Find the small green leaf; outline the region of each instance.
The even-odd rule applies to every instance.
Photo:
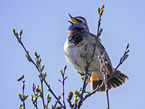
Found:
[[[15,36],[15,31],[14,27],[12,31],[14,34]]]
[[[104,9],[105,5],[102,5],[101,9]]]
[[[45,79],[47,75],[47,73],[43,74],[44,78],[42,79]]]
[[[129,47],[129,43],[127,43],[126,48],[127,50]]]
[[[25,109],[23,106],[18,109]]]
[[[19,108],[24,107],[22,106],[24,105],[20,104]]]
[[[28,98],[28,94],[26,94],[26,100]]]
[[[99,37],[102,33],[103,29],[101,28],[99,33]]]
[[[129,48],[126,52],[126,54],[130,51]]]
[[[38,64],[42,63],[41,62],[41,58],[39,57],[35,57],[35,62]]]
[[[78,97],[79,93],[77,90],[76,90],[74,90],[74,95],[75,93]]]
[[[76,98],[75,97],[74,104],[77,105],[78,99]]]
[[[47,96],[47,100],[49,98],[49,94],[47,94],[46,98]]]
[[[31,94],[30,98],[33,100],[34,96],[35,95]]]
[[[42,65],[41,71],[43,71],[45,66],[46,65]]]
[[[32,85],[32,88],[36,87],[35,86],[34,82]]]
[[[31,61],[31,59],[29,55],[28,54],[27,52],[25,55],[29,62]]]
[[[16,39],[20,39],[18,37],[18,33],[15,33],[15,34]]]
[[[123,61],[124,61],[128,58],[128,54],[127,53],[124,57]]]
[[[34,96],[36,97],[36,99],[40,96],[38,95]]]
[[[82,82],[84,80],[84,76],[81,76]]]
[[[37,57],[38,56],[36,51],[35,53],[34,51],[35,56]]]
[[[19,31],[19,35],[21,36],[23,32],[23,30],[21,28]]]
[[[61,75],[64,76],[63,72],[64,71],[60,70]]]
[[[101,17],[102,15],[104,10],[101,10],[100,15]]]
[[[99,6],[97,10],[98,12],[99,14],[100,12],[100,8]]]
[[[67,66],[66,64],[64,67],[64,72],[66,70]]]
[[[22,98],[21,94],[19,93],[18,95],[20,99]]]
[[[40,53],[38,56],[39,59],[40,55]]]
[[[49,104],[50,100],[51,102],[52,97],[50,97],[47,99]]]
[[[61,96],[59,96],[58,98],[60,101],[61,97]]]
[[[23,96],[23,98],[25,101],[28,97],[28,94],[27,94]]]
[[[65,80],[69,77],[65,76],[67,77],[64,77],[64,81]]]

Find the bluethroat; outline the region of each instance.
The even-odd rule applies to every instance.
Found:
[[[86,64],[87,64],[85,54],[86,52],[85,49],[87,43],[87,48],[89,48],[89,52],[87,54],[87,60],[90,60],[92,56],[94,48],[93,44],[94,44],[95,35],[89,32],[89,28],[88,28],[86,19],[85,18],[80,16],[74,17],[73,18],[70,14],[71,21],[68,21],[72,24],[68,27],[69,33],[66,41],[64,45],[65,56],[67,61],[79,72],[85,72],[85,68]],[[98,58],[100,55],[101,57],[104,52],[105,56],[105,60],[109,63],[107,63],[107,83],[108,89],[115,88],[122,85],[128,77],[128,76],[118,70],[114,71],[116,70],[112,67],[111,61],[104,47],[101,43],[100,40],[97,40],[95,51],[94,55],[93,60],[90,65],[88,71],[91,76],[91,87],[93,91],[95,89],[102,84],[104,77],[103,79],[103,74],[101,68],[100,62]],[[105,91],[105,86],[103,83],[103,86],[97,91],[101,92]]]

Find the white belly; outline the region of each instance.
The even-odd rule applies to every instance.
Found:
[[[85,47],[83,44],[78,46],[74,46],[76,47],[68,45],[68,43],[66,40],[64,47],[66,60],[78,71],[81,72],[85,72],[85,66],[87,65],[86,62],[86,58],[84,54],[85,52],[84,46]],[[90,64],[89,71],[90,73],[94,73],[98,75],[96,76],[102,77],[102,73],[100,73],[100,63],[98,59],[98,54],[100,57],[101,53],[100,54],[99,49],[96,47],[95,55],[94,57],[94,61]],[[89,52],[87,56],[88,61],[90,60],[93,52],[93,46],[89,46],[90,48]]]

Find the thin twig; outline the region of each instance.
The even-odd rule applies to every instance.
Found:
[[[88,78],[90,78],[90,75],[88,75],[88,70],[92,61],[89,62],[87,58],[87,54],[84,56],[86,57],[86,61],[85,74],[83,84],[83,85],[79,98],[80,96],[80,99],[78,103],[78,109],[80,108],[84,100],[88,97],[92,95],[93,94],[89,95],[88,93],[87,97],[86,95],[84,99],[83,96],[83,95],[85,92],[86,87],[88,83]],[[101,19],[102,14],[99,13],[98,27],[97,30],[97,36],[95,38],[95,43],[93,45],[93,52],[91,58],[92,59],[93,59],[95,54],[97,42],[98,42],[98,39],[100,35],[100,31]],[[86,44],[85,51],[87,51],[87,48],[86,50],[87,46]]]
[[[21,81],[23,82],[22,85],[23,83],[22,87],[22,92],[23,96],[22,94],[23,98],[25,96],[24,94],[24,90],[25,88],[24,87],[26,86],[23,86],[25,84],[25,80]],[[26,109],[25,104],[25,100],[23,99],[23,103],[24,109]]]
[[[40,65],[38,68],[38,65],[34,62],[29,53],[24,45],[21,40],[21,38],[17,38],[18,41],[23,48],[26,53],[27,55],[28,53],[29,61],[33,63],[33,64],[37,69],[41,76],[42,73],[40,69],[41,69]],[[50,92],[58,102],[61,106],[63,106],[61,102],[60,101],[60,100],[54,93],[50,87],[50,86],[46,81],[44,78],[43,80]],[[15,33],[14,32],[14,34],[15,34]],[[42,87],[43,87],[43,86],[42,85]],[[44,107],[44,104],[43,105]]]
[[[42,100],[44,109],[45,109],[45,105],[44,98],[43,85],[43,81],[41,79],[41,86],[42,90],[41,95]]]
[[[110,109],[109,96],[108,89],[106,90],[107,102],[107,109]]]
[[[65,79],[66,79],[65,74],[66,66],[64,66],[64,69],[62,73],[61,72],[62,76],[62,98],[63,104],[63,108],[66,109],[65,98],[65,93],[64,89]]]
[[[44,82],[46,85],[49,91],[54,97],[61,106],[63,106],[62,103],[61,103],[59,98],[55,95],[50,86],[46,81],[45,79]]]
[[[107,81],[107,68],[106,68],[108,63],[109,62],[105,61],[105,53],[103,53],[103,55],[99,57],[100,64],[101,66],[102,74],[104,78],[104,81],[103,82],[105,86],[106,95],[107,99],[107,109],[110,109],[109,99],[109,95]]]

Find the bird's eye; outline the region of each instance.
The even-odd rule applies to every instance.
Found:
[[[82,20],[78,20],[79,23],[82,23]]]
[[[77,20],[78,23],[82,23],[82,20],[76,19],[74,20]]]

